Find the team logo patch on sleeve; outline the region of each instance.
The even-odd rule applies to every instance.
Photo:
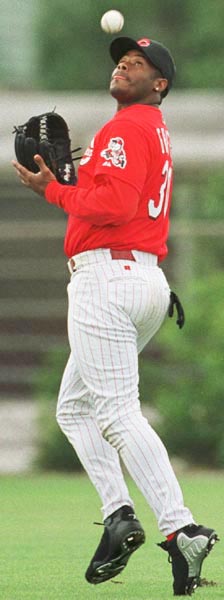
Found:
[[[109,143],[107,148],[102,151],[100,155],[107,160],[103,163],[103,166],[112,166],[118,167],[124,169],[127,163],[126,154],[124,148],[124,140],[120,137],[115,137],[110,139]]]

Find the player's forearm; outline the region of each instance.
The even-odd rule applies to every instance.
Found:
[[[98,177],[97,181],[94,185],[87,189],[71,186],[67,187],[56,182],[51,182],[47,187],[45,193],[45,197],[48,202],[55,204],[66,212],[97,226],[114,225],[121,225],[131,220],[134,216],[137,210],[139,195],[136,189],[128,184],[117,179],[113,180]]]

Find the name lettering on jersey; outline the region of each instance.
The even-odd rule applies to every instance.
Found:
[[[86,165],[84,164],[88,163],[92,156],[94,148],[94,138],[95,140],[94,136],[93,138],[90,143],[90,144],[87,149],[86,149],[84,154],[80,161],[80,165]]]
[[[115,138],[111,138],[106,149],[103,150],[100,155],[107,160],[103,163],[103,166],[106,166],[111,167],[113,164],[116,168],[117,167],[124,169],[127,163],[126,154],[124,148],[124,140],[120,137],[113,137]]]
[[[162,153],[162,154],[166,154],[164,153],[170,154],[171,150],[170,138],[168,130],[163,128],[157,128],[156,130],[159,140]]]

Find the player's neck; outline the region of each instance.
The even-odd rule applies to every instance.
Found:
[[[117,112],[128,107],[138,104],[146,106],[151,106],[158,109],[160,108],[158,103],[150,102],[145,102],[127,103],[119,103],[118,101],[117,108]]]

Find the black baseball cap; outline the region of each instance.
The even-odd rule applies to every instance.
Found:
[[[172,86],[176,70],[175,64],[172,56],[169,50],[159,42],[145,38],[141,38],[140,40],[136,41],[128,37],[120,37],[113,40],[110,46],[110,53],[113,60],[117,64],[123,55],[130,50],[140,50],[143,54],[161,73],[164,78],[168,80],[168,85],[162,94],[164,98]]]

